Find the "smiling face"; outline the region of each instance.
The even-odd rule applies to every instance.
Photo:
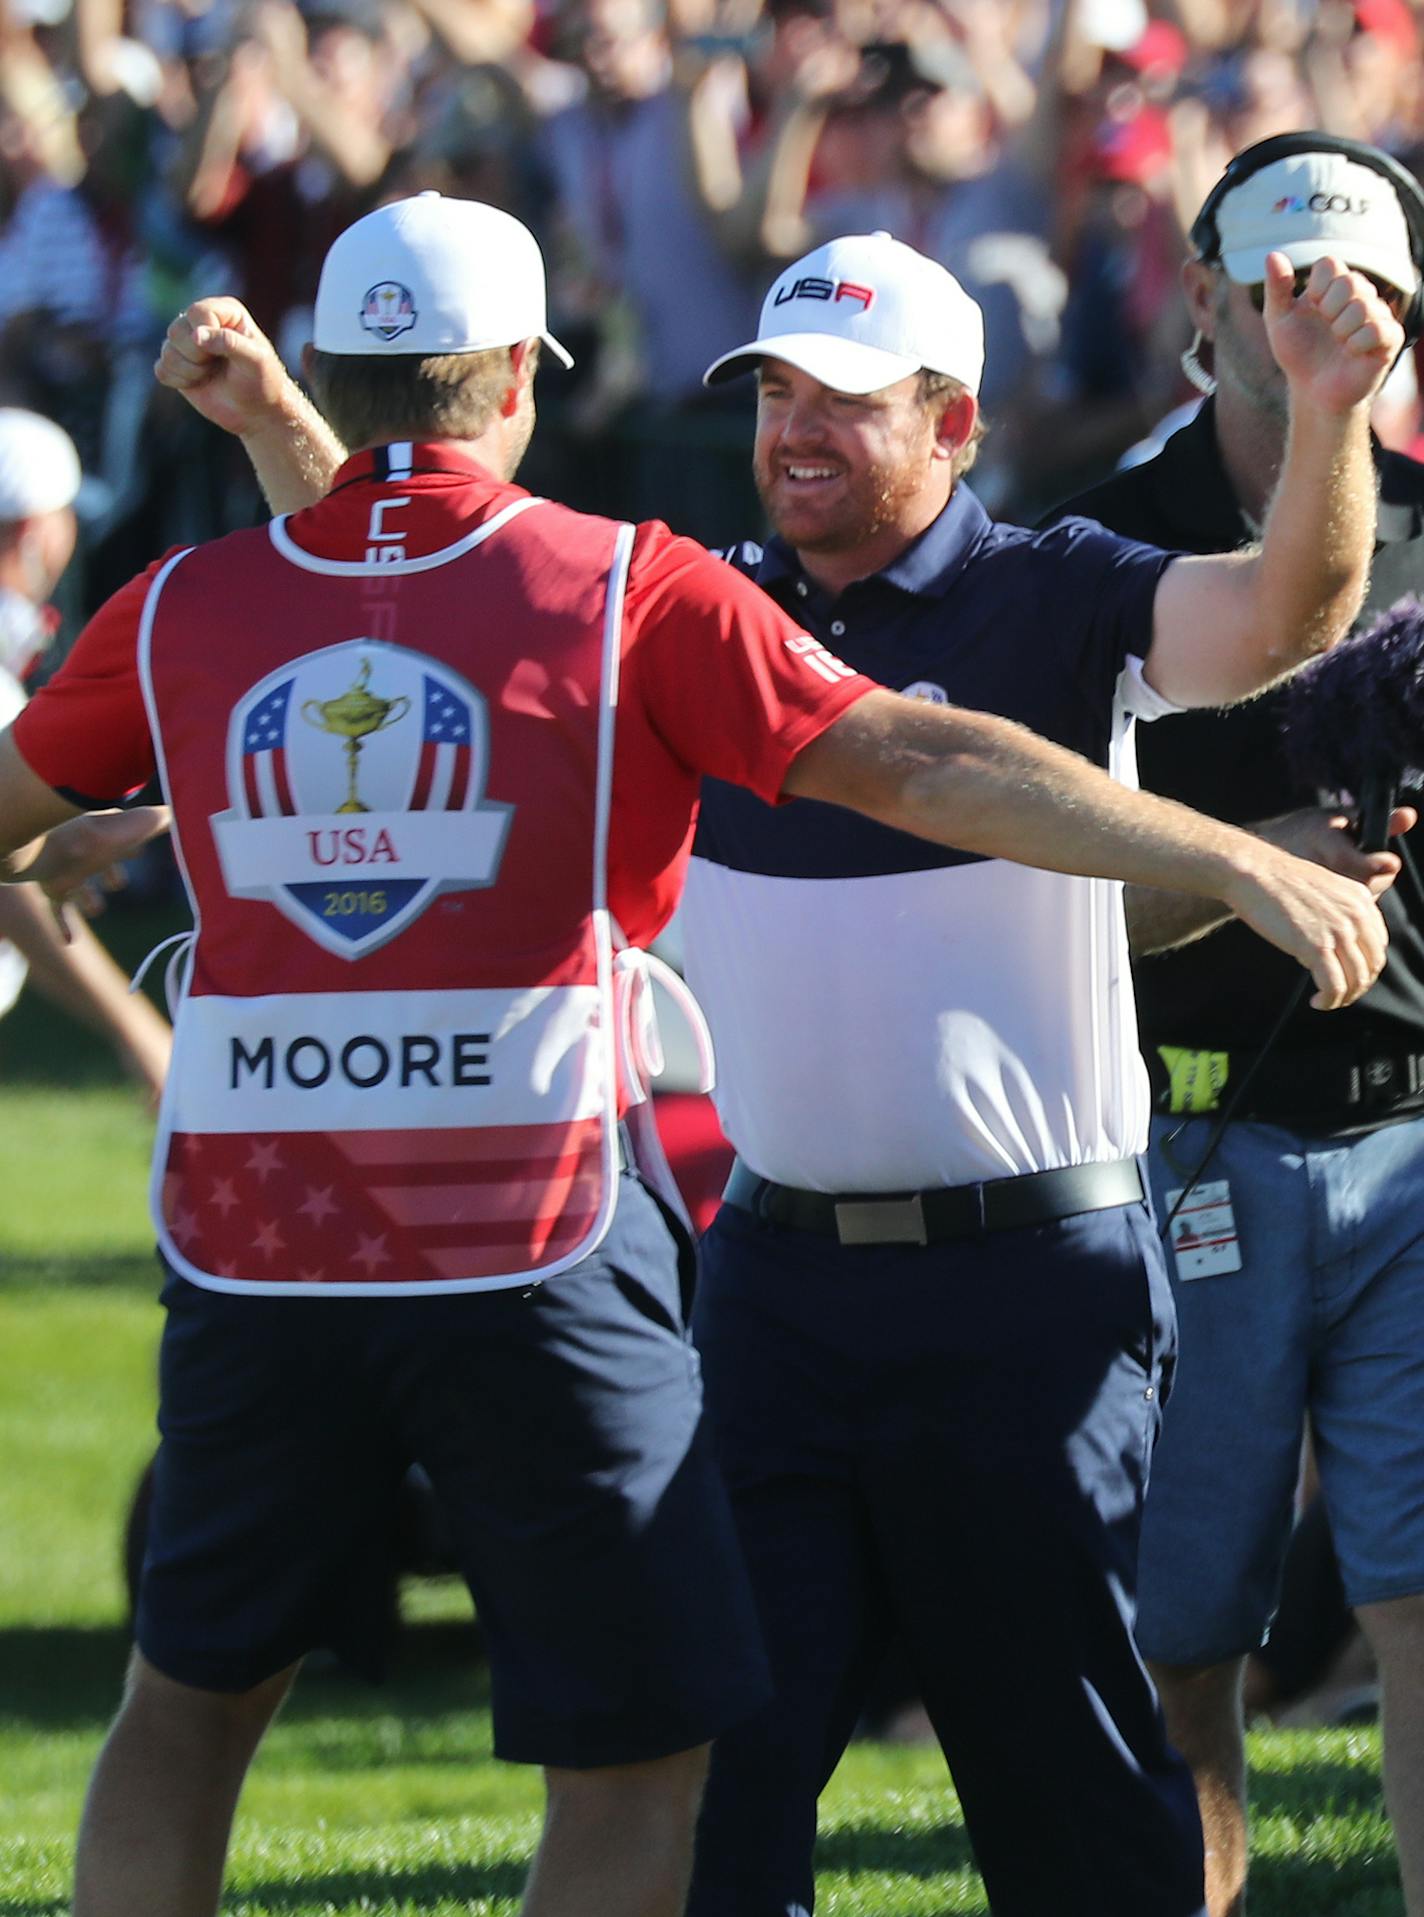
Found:
[[[841,393],[785,362],[767,358],[759,370],[757,424],[753,465],[755,482],[772,527],[802,556],[813,576],[834,588],[887,566],[940,514],[952,490],[955,452],[968,441],[976,415],[975,401],[966,393],[926,402],[918,373],[867,396]]]

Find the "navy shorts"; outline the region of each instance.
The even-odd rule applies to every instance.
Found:
[[[576,1768],[643,1761],[701,1744],[763,1703],[768,1687],[758,1628],[724,1493],[703,1432],[699,1364],[684,1327],[678,1239],[637,1175],[624,1173],[615,1221],[601,1248],[571,1272],[531,1288],[408,1298],[247,1297],[208,1290],[171,1276],[161,1359],[161,1444],[137,1620],[138,1647],[157,1668],[184,1684],[226,1692],[245,1690],[322,1644],[362,1662],[383,1625],[385,1550],[401,1478],[417,1462],[431,1478],[489,1645],[496,1754],[513,1760]]]

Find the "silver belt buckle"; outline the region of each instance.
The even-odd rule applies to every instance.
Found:
[[[915,1193],[904,1198],[863,1201],[846,1200],[837,1202],[834,1207],[838,1239],[843,1246],[898,1243],[928,1246],[921,1194]]]

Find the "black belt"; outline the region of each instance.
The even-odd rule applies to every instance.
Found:
[[[1228,1105],[1235,1087],[1255,1068],[1244,1098],[1233,1117],[1298,1126],[1357,1126],[1424,1106],[1424,1052],[1384,1049],[1373,1051],[1342,1046],[1267,1055],[1257,1067],[1258,1052],[1246,1048],[1224,1051],[1157,1045],[1145,1049],[1156,1112],[1179,1115],[1201,1115]]]
[[[835,1236],[842,1245],[903,1244],[925,1245],[1053,1221],[1073,1215],[1140,1202],[1144,1196],[1140,1169],[1135,1158],[1052,1170],[975,1184],[905,1193],[827,1194],[780,1185],[755,1175],[739,1160],[735,1162],[723,1195],[725,1200],[766,1222],[792,1229]]]

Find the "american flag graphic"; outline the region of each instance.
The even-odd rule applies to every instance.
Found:
[[[339,1284],[382,1288],[534,1270],[574,1250],[594,1226],[602,1188],[600,1123],[589,1119],[537,1126],[258,1135],[176,1132],[171,1141],[162,1190],[163,1216],[177,1249],[198,1268],[225,1278],[308,1285]]]
[[[296,815],[288,776],[285,747],[288,710],[295,678],[289,678],[271,691],[249,713],[242,737],[242,773],[248,816],[254,818]]]
[[[409,810],[459,810],[464,806],[470,786],[472,750],[472,713],[468,703],[429,675],[425,674],[421,754]]]

